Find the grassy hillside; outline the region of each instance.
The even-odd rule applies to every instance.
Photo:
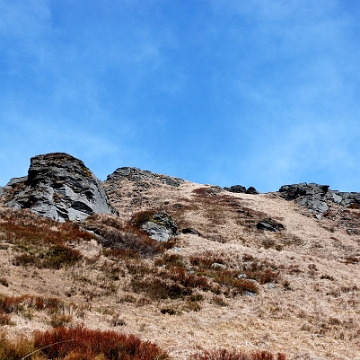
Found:
[[[216,187],[185,182],[177,187],[155,182],[133,182],[126,180],[104,184],[111,203],[121,216],[93,215],[81,223],[57,223],[26,211],[0,208],[0,317],[1,329],[0,358],[21,359],[40,348],[56,342],[62,343],[32,354],[32,359],[191,359],[360,359],[359,284],[360,236],[347,231],[336,217],[339,210],[336,206],[320,221],[293,202],[284,201],[277,193],[258,195],[234,194]],[[158,243],[141,230],[141,219],[159,210],[166,211],[178,226],[178,234],[167,242]],[[260,220],[270,218],[282,224],[285,229],[278,232],[260,230],[256,227]],[[341,211],[351,217],[353,229],[358,226],[360,210],[352,207]],[[122,349],[107,347],[106,343],[123,343]],[[86,346],[79,339],[89,339]]]

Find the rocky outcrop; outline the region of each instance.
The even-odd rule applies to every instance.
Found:
[[[141,225],[141,229],[145,231],[149,236],[151,238],[158,241],[165,242],[167,241],[177,233],[177,226],[170,216],[164,211],[161,211],[154,213]]]
[[[245,187],[241,185],[234,185],[230,187],[224,187],[224,189],[230,192],[239,193],[246,193],[246,187]]]
[[[252,187],[252,186],[247,189],[243,186],[241,185],[234,185],[230,187],[224,187],[225,190],[236,193],[243,193],[255,195],[260,194],[260,192],[255,189],[257,188]]]
[[[5,205],[14,208],[27,208],[40,215],[62,222],[68,220],[82,220],[93,213],[115,214],[116,212],[109,204],[104,190],[102,184],[83,163],[82,161],[64,153],[50,153],[52,154],[40,155],[31,158],[31,163],[27,177],[11,179],[4,189]]]
[[[360,204],[360,193],[354,192],[342,192],[335,190],[331,190],[328,185],[321,185],[314,183],[301,183],[299,184],[285,185],[280,188],[279,191],[282,197],[287,200],[294,200],[299,203],[300,206],[306,207],[310,210],[316,213],[321,214],[325,212],[329,209],[329,202],[334,203],[345,207],[354,204]]]
[[[123,167],[119,168],[107,177],[107,182],[116,182],[120,180],[127,179],[131,181],[143,183],[145,181],[148,183],[152,181],[156,182],[159,181],[163,184],[169,185],[170,186],[177,187],[184,183],[184,180],[179,178],[154,173],[147,170],[141,170],[137,168],[133,167]]]

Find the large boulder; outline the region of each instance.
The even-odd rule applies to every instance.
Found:
[[[144,220],[140,227],[148,234],[150,238],[157,241],[164,242],[168,241],[171,237],[175,236],[177,232],[177,226],[171,217],[164,211],[159,211],[148,215]]]
[[[27,177],[12,179],[4,188],[6,192],[4,196],[6,200],[5,205],[14,208],[27,208],[40,215],[62,222],[68,220],[82,220],[94,213],[115,214],[116,212],[109,204],[106,194],[101,183],[85,165],[82,161],[77,159],[70,155],[63,153],[52,153],[44,155],[39,155],[31,158],[31,162]]]

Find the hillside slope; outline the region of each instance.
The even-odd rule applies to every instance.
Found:
[[[359,240],[360,211],[357,205],[343,205],[329,202],[329,209],[320,217],[293,201],[286,201],[279,192],[255,195],[230,192],[215,186],[198,184],[133,168],[121,168],[109,176],[103,185],[110,204],[120,214],[94,214],[79,223],[57,223],[26,210],[13,210],[2,206],[0,210],[0,289],[2,308],[2,330],[12,339],[59,325],[72,326],[84,323],[88,328],[111,329],[155,342],[175,359],[185,359],[202,349],[223,348],[245,350],[265,350],[284,353],[288,359],[360,359]],[[155,216],[165,213],[177,226],[177,233],[167,241],[161,242],[151,239],[143,229],[145,222],[149,221],[161,228],[164,224]],[[277,231],[262,230],[260,221],[277,225]],[[38,297],[45,301],[42,307],[36,305]],[[11,301],[12,307],[4,306]]]

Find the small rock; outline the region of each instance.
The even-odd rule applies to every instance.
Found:
[[[277,232],[278,232],[284,229],[284,226],[280,223],[279,223],[274,220],[270,218],[268,218],[260,221],[257,225],[257,229],[270,231]]]
[[[223,264],[219,263],[212,263],[211,266],[211,268],[215,269],[219,269],[226,270],[227,266]]]
[[[190,234],[194,235],[201,236],[201,235],[198,231],[193,228],[184,228],[186,229],[182,229],[181,232],[181,233],[186,234]]]

